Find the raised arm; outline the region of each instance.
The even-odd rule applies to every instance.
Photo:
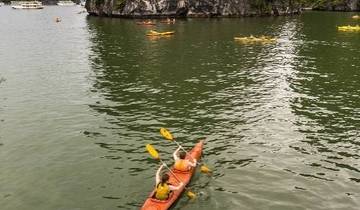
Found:
[[[178,153],[181,148],[181,146],[179,146],[177,150],[175,150],[174,154],[173,152],[173,157],[175,161],[179,159],[178,154]]]
[[[160,175],[161,171],[164,166],[163,163],[159,168],[156,173],[156,186],[160,183],[161,179]]]
[[[192,167],[196,167],[197,161],[195,158],[191,158],[193,159],[189,160],[189,165]]]
[[[182,182],[180,182],[179,185],[175,186],[173,185],[169,185],[170,190],[173,191],[178,190],[185,184]]]

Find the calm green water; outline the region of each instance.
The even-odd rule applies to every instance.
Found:
[[[6,6],[0,8],[0,202],[2,210],[83,210],[139,209],[154,185],[154,175],[158,165],[145,151],[145,143],[153,144],[166,162],[171,163],[171,153],[177,146],[162,139],[158,131],[160,127],[168,127],[183,146],[189,148],[201,137],[207,137],[203,159],[214,171],[212,177],[197,173],[190,186],[198,195],[198,200],[190,201],[184,196],[172,209],[283,210],[296,209],[357,210],[360,203],[360,33],[341,33],[336,30],[337,25],[357,24],[350,18],[354,13],[322,13],[310,12],[296,17],[227,19],[196,19],[180,20],[174,25],[156,25],[157,30],[176,30],[175,36],[161,39],[150,39],[144,35],[150,28],[137,25],[134,20],[90,18],[78,13],[81,7],[47,7],[40,11],[18,11]],[[243,45],[232,40],[235,35],[273,35],[279,38],[278,43],[265,45]],[[61,16],[62,22],[54,23],[56,16]]]

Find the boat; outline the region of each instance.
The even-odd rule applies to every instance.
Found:
[[[170,39],[173,37],[170,35],[166,36],[147,36],[147,39],[151,41],[156,41],[162,39]]]
[[[158,32],[153,30],[150,30],[149,33],[145,34],[148,36],[165,36],[172,35],[176,32],[172,31],[162,32]]]
[[[356,15],[352,16],[352,19],[360,19],[360,16],[359,15]]]
[[[66,0],[64,1],[58,1],[57,5],[62,6],[73,6],[77,4],[72,1]]]
[[[13,9],[43,9],[44,7],[41,2],[37,1],[23,1],[15,2],[17,1],[12,1],[11,4]]]
[[[179,171],[175,170],[172,166],[172,170],[176,177],[181,180],[184,184],[182,188],[176,191],[171,192],[168,199],[163,201],[158,200],[154,198],[153,198],[155,194],[155,190],[153,190],[145,201],[142,207],[141,206],[141,210],[166,210],[170,208],[177,200],[181,195],[186,186],[190,181],[192,176],[195,172],[197,168],[193,168],[189,171],[183,172],[184,171]],[[193,158],[199,161],[201,157],[204,141],[205,140],[200,140],[187,155],[185,159],[189,159]],[[169,183],[173,183],[174,185],[178,185],[178,182],[172,173],[168,172],[169,177],[170,175]]]
[[[252,36],[246,37],[234,37],[234,40],[237,41],[248,44],[252,44],[259,43],[263,44],[276,42],[276,38],[265,36],[256,37],[251,35]]]
[[[347,25],[349,26],[338,26],[338,30],[341,31],[352,31],[350,32],[356,31],[360,31],[360,27],[359,25],[353,26]]]
[[[136,24],[141,25],[156,25],[156,23],[151,21],[139,21],[141,22],[137,22]]]
[[[86,13],[88,11],[85,10],[83,10],[76,13],[79,14]]]
[[[175,20],[176,21],[174,17],[173,19],[167,18],[166,20],[162,20],[160,21],[161,23],[170,24],[175,24]]]

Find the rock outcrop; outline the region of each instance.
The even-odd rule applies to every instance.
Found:
[[[321,0],[323,1],[318,1],[313,5],[313,9],[318,10],[337,11],[360,11],[360,0],[336,0],[338,1],[330,0]]]
[[[169,17],[234,17],[247,16],[280,15],[295,14],[300,12],[301,8],[299,1],[295,0],[86,0],[86,8],[90,15],[117,17],[146,18]]]

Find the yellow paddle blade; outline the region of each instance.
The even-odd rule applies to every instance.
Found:
[[[203,165],[200,167],[201,172],[206,173],[210,173],[211,171],[207,166]]]
[[[195,199],[196,198],[196,194],[190,191],[187,191],[186,195],[191,199]]]
[[[160,128],[160,134],[166,139],[171,141],[172,139],[173,141],[173,136],[172,135],[168,130],[164,128]]]
[[[155,159],[160,159],[158,152],[156,150],[152,145],[148,144],[147,143],[146,148],[147,150],[150,155]]]

